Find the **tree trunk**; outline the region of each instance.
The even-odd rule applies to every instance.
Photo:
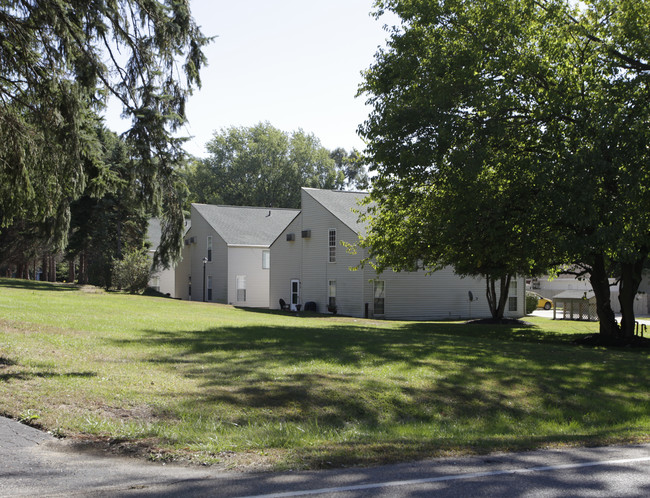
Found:
[[[56,259],[54,255],[50,255],[49,258],[49,268],[48,281],[52,282],[56,282]]]
[[[502,319],[505,310],[505,306],[508,296],[511,277],[509,274],[504,278],[500,278],[500,290],[498,299],[497,301],[497,296],[495,283],[496,279],[486,275],[485,277],[486,281],[486,296],[490,310],[493,319]]]
[[[623,263],[621,266],[621,278],[619,288],[619,301],[621,308],[622,319],[621,322],[621,334],[626,342],[631,342],[634,336],[635,323],[634,306],[635,299],[642,277],[642,273],[645,257],[632,263]]]
[[[597,315],[599,320],[599,330],[602,337],[609,339],[620,336],[620,330],[611,306],[611,297],[609,280],[605,265],[604,255],[599,254],[594,256],[589,279],[596,298]]]
[[[43,281],[47,281],[49,273],[49,259],[47,254],[44,254],[42,260],[42,265],[41,280]]]
[[[86,252],[84,248],[79,255],[79,284],[83,285],[87,284],[87,269]]]
[[[122,242],[121,238],[122,232],[122,224],[120,220],[118,220],[117,223],[117,258],[120,259],[122,258]]]
[[[71,257],[69,260],[68,280],[70,283],[74,283],[76,278],[75,271],[75,258]]]

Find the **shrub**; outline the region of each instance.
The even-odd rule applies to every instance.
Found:
[[[530,314],[531,313],[536,309],[537,309],[538,299],[539,299],[535,294],[531,293],[526,293],[525,303],[526,305],[526,314]]]
[[[126,252],[121,260],[117,259],[113,259],[112,268],[112,284],[115,288],[129,291],[131,293],[139,293],[145,290],[151,277],[151,261],[145,250],[132,250]]]

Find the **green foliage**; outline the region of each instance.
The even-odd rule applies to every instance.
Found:
[[[367,191],[370,187],[370,179],[367,173],[366,166],[360,153],[354,148],[349,154],[344,148],[337,148],[330,153],[330,156],[335,162],[336,169],[344,174],[345,180],[345,184],[344,188],[348,190]]]
[[[555,264],[580,263],[593,278],[603,330],[616,327],[609,305],[609,288],[601,270],[606,260],[621,263],[623,285],[620,299],[630,305],[640,277],[638,272],[650,249],[650,153],[646,145],[650,139],[649,45],[644,26],[650,10],[650,1],[628,2],[601,0],[574,2],[564,0],[400,1],[377,1],[378,12],[393,11],[403,22],[393,30],[387,49],[378,51],[374,65],[367,70],[361,92],[367,94],[373,111],[359,131],[368,142],[368,160],[378,175],[373,183],[376,220],[367,239],[374,255],[389,254],[379,267],[453,264],[460,273],[483,273],[494,276],[518,273],[533,274]]]
[[[122,290],[126,290],[131,293],[142,293],[146,288],[151,276],[151,261],[146,250],[127,250],[122,259],[114,259],[112,263],[112,283],[115,288]]]
[[[291,133],[286,133],[266,123],[260,123],[252,127],[231,127],[215,134],[207,146],[210,155],[207,159],[195,161],[187,173],[187,181],[191,195],[191,201],[200,203],[295,208],[300,208],[300,187],[331,189],[368,185],[364,167],[355,158],[355,150],[349,155],[341,148],[331,154],[313,134],[308,134],[301,130]]]
[[[64,285],[0,280],[0,315],[3,359],[0,401],[4,413],[16,417],[30,413],[39,415],[38,423],[47,430],[55,429],[71,437],[95,435],[124,441],[126,448],[148,448],[157,455],[178,455],[201,463],[226,458],[225,464],[236,465],[261,454],[269,467],[308,467],[405,461],[442,455],[528,449],[559,445],[596,445],[647,441],[650,424],[650,364],[647,352],[632,348],[605,349],[577,347],[571,341],[597,330],[596,323],[528,318],[529,326],[472,325],[459,322],[398,322],[253,311],[219,305],[110,293]]]
[[[526,292],[525,299],[525,310],[526,314],[529,314],[536,310],[538,305],[539,298],[536,294],[532,293]]]
[[[94,195],[90,189],[86,190],[82,196],[71,204],[72,217],[70,226],[69,239],[65,254],[67,260],[81,259],[78,278],[79,282],[107,287],[111,287],[113,259],[121,259],[123,246],[142,247],[146,233],[148,204],[141,191],[142,180],[138,175],[138,169],[131,161],[130,149],[123,139],[105,129],[97,129],[97,135],[103,151],[102,159],[108,173],[101,179],[104,183],[104,193],[100,196]],[[91,182],[96,181],[97,177],[91,177]]]
[[[123,104],[123,114],[132,119],[131,129],[125,134],[133,167],[138,169],[140,193],[150,209],[158,211],[168,193],[169,179],[183,157],[182,140],[173,136],[185,119],[185,102],[194,87],[200,85],[199,69],[206,62],[201,49],[209,40],[203,36],[191,17],[187,1],[116,0],[68,0],[48,2],[23,0],[18,2],[0,2],[0,24],[3,28],[0,57],[0,227],[10,226],[15,220],[39,223],[47,220],[56,249],[64,247],[70,219],[70,203],[84,194],[102,195],[108,187],[110,172],[103,161],[101,144],[96,132],[100,124],[99,116],[109,94]]]

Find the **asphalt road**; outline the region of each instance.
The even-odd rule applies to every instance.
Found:
[[[650,497],[650,444],[642,445],[552,450],[451,459],[440,459],[363,469],[345,469],[328,471],[244,474],[219,472],[212,469],[148,463],[133,459],[93,455],[71,451],[66,443],[40,431],[7,419],[0,418],[0,496],[66,496],[193,497],[297,497],[302,496],[345,497],[420,497],[428,496],[453,497],[483,496],[536,497],[584,496],[595,497]]]

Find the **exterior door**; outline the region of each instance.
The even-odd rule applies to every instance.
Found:
[[[300,280],[291,280],[290,289],[290,306],[291,310],[296,310],[298,305],[300,305]]]

